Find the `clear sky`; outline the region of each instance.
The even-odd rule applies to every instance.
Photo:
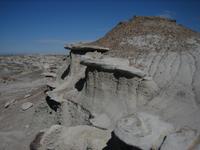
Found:
[[[91,41],[103,36],[108,31],[114,27],[119,21],[127,20],[135,15],[160,16],[165,16],[177,19],[177,22],[197,31],[200,31],[200,0],[67,0],[63,1],[59,0],[0,0],[0,53],[8,54],[19,53],[66,53],[63,47],[65,43],[68,43],[82,41]]]

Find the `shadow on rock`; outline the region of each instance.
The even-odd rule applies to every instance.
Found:
[[[139,148],[134,146],[129,145],[124,142],[117,137],[113,131],[111,134],[111,139],[107,142],[107,146],[102,149],[105,150],[143,150]]]
[[[61,103],[60,105],[60,103],[55,101],[48,96],[46,97],[46,101],[50,108],[54,110],[56,112],[58,108],[60,108]]]

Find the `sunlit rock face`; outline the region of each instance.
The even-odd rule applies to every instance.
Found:
[[[71,56],[70,71],[66,81],[59,87],[53,91],[49,93],[50,96],[58,101],[65,103],[70,101],[75,103],[86,109],[91,113],[94,118],[105,113],[111,123],[109,127],[114,127],[115,122],[123,116],[130,114],[137,111],[137,105],[141,105],[147,103],[150,97],[157,94],[158,88],[155,82],[149,76],[139,69],[133,66],[129,66],[129,61],[123,58],[116,58],[104,57],[100,52],[93,53],[89,52],[83,55],[79,53],[80,54],[74,54],[72,51]],[[64,107],[68,105],[63,104]]]
[[[115,137],[128,146],[144,149],[162,149],[166,150],[170,147],[175,147],[181,150],[181,144],[177,146],[172,139],[177,137],[177,140],[187,139],[191,136],[194,141],[200,130],[200,75],[200,34],[190,30],[180,25],[176,25],[176,21],[158,17],[136,17],[126,22],[120,23],[102,38],[92,43],[82,43],[64,46],[71,51],[70,52],[67,65],[63,66],[59,73],[55,89],[47,94],[51,99],[61,104],[59,113],[62,125],[67,127],[79,125],[86,125],[93,126],[102,130],[114,130]],[[120,137],[127,122],[123,126],[119,126],[118,122],[124,118],[133,114],[137,115],[127,120],[131,120],[134,128],[130,128],[130,134],[124,132],[122,137]],[[185,126],[195,130],[195,137],[189,133],[184,136],[176,133]],[[137,130],[146,133],[147,130],[149,134],[134,136]],[[193,147],[198,147],[198,137],[195,143]],[[160,129],[158,133],[155,129]],[[139,141],[137,146],[135,141]],[[186,144],[187,148],[191,144]],[[133,137],[128,138],[129,135]]]
[[[145,105],[138,103],[142,108],[150,110],[160,115],[165,119],[171,122],[177,126],[191,126],[199,129],[198,123],[200,123],[198,117],[199,113],[199,101],[200,97],[199,95],[200,77],[198,76],[200,63],[200,37],[199,33],[195,32],[180,25],[176,25],[176,21],[157,17],[137,17],[125,22],[120,23],[102,38],[92,43],[97,45],[109,47],[110,51],[106,52],[106,56],[125,58],[129,60],[130,64],[139,68],[146,74],[151,77],[158,87],[159,91],[156,95],[150,96],[142,92],[145,96],[149,99]]]

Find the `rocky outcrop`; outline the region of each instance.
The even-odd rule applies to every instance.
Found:
[[[92,130],[86,130],[91,134],[96,133],[93,129],[106,133],[112,131],[112,136],[104,149],[120,147],[119,150],[128,149],[142,149],[147,150],[152,149],[165,150],[178,149],[198,149],[199,141],[200,121],[199,117],[200,113],[199,99],[200,79],[199,75],[200,69],[200,38],[199,34],[184,27],[176,24],[175,20],[166,19],[158,17],[137,17],[133,20],[120,24],[102,38],[92,43],[68,45],[64,47],[71,50],[68,61],[57,76],[58,79],[54,90],[47,93],[49,98],[59,104],[60,123],[67,128],[79,130],[79,125],[89,125]],[[68,143],[74,143],[73,138],[63,139]],[[188,131],[182,130],[185,126],[191,127]],[[83,141],[89,138],[81,136]],[[78,145],[83,145],[77,140]],[[74,133],[69,133],[74,134],[77,132],[73,130]],[[70,134],[66,131],[66,135]],[[102,150],[102,143],[100,147]]]
[[[157,116],[141,112],[139,113],[123,117],[118,121],[115,128],[113,132],[100,128],[86,125],[82,125],[71,127],[66,127],[58,125],[55,125],[45,131],[41,131],[38,135],[36,135],[35,139],[30,146],[31,150],[45,150],[49,149],[62,150],[72,150],[70,149],[79,150],[77,149],[86,150],[90,149],[93,150],[150,150],[172,150],[170,149],[179,150],[199,150],[199,139],[198,132],[194,130],[188,128],[184,128],[177,130],[170,124],[161,120]]]

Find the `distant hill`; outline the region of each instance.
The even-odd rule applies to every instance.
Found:
[[[198,39],[198,42],[200,42],[200,34],[185,27],[176,23],[176,20],[159,17],[134,16],[133,18],[128,21],[121,22],[103,37],[92,43],[92,44],[107,47],[111,49],[110,54],[111,55],[125,57],[134,55],[138,51],[144,51],[149,52],[154,51],[158,51],[166,49],[170,51],[180,51],[187,50],[191,48],[191,44],[189,44],[187,40],[192,37]]]

